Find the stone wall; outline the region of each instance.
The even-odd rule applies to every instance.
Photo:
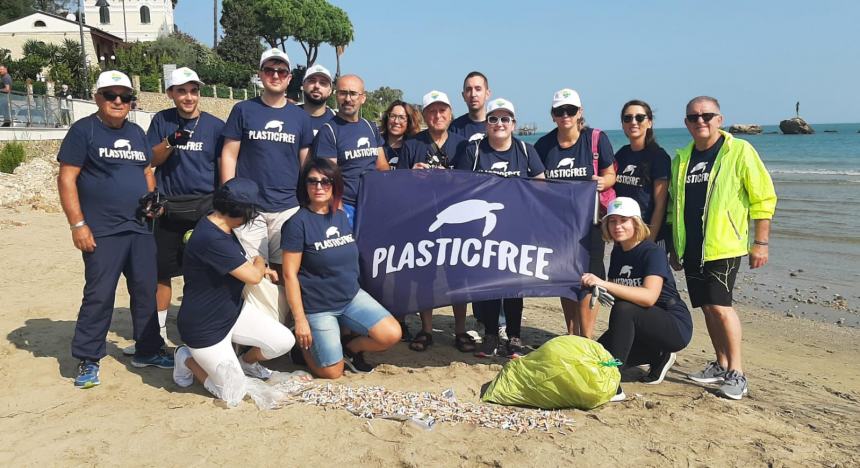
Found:
[[[142,92],[138,94],[138,109],[144,110],[150,112],[154,112],[174,106],[173,101],[169,99],[165,93]],[[213,115],[223,120],[226,120],[232,108],[238,101],[228,99],[200,97],[200,109]],[[236,96],[240,99],[244,96]]]

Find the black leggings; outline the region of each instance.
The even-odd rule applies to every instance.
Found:
[[[509,298],[503,299],[474,302],[472,306],[474,314],[478,321],[484,325],[485,329],[485,335],[496,336],[499,332],[499,314],[501,306],[504,301],[504,311],[506,323],[506,332],[509,337],[520,337],[523,303],[523,298]]]
[[[627,301],[619,300],[612,308],[609,320],[609,328],[598,340],[615,358],[623,362],[623,367],[628,367],[654,363],[664,352],[676,352],[685,348],[689,341],[684,339],[677,329],[675,320],[670,313],[660,307],[654,306],[648,308],[642,307]]]

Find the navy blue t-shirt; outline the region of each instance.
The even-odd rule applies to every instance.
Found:
[[[644,279],[648,276],[659,276],[663,278],[663,285],[658,299],[655,305],[669,312],[674,319],[677,329],[685,341],[689,341],[692,335],[692,321],[688,308],[681,298],[677,290],[673,275],[670,271],[665,251],[654,243],[646,240],[626,252],[617,243],[612,251],[608,273],[608,281],[628,286],[639,287],[644,287]]]
[[[491,173],[507,177],[533,177],[543,173],[545,169],[534,147],[513,137],[509,150],[503,151],[497,151],[492,148],[487,139],[470,142],[466,145],[460,147],[460,151],[455,158],[455,168],[470,171]],[[477,165],[475,165],[477,148]]]
[[[650,223],[654,208],[653,191],[654,181],[668,179],[671,169],[671,158],[659,145],[655,143],[645,147],[640,151],[633,151],[628,144],[624,146],[614,155],[618,165],[618,172],[614,189],[618,197],[628,197],[636,200],[640,207],[642,214],[642,218],[646,223]]]
[[[383,149],[386,158],[392,170],[397,168],[400,159],[403,152],[406,140],[404,139],[401,144],[400,148],[395,148],[391,146],[388,142],[384,142]]]
[[[562,148],[557,139],[558,130],[555,129],[543,136],[535,143],[535,147],[546,169],[546,179],[575,180],[590,180],[594,173],[592,147],[592,130],[586,127],[582,131],[577,141],[573,146]],[[598,141],[598,169],[604,169],[609,167],[615,162],[613,149],[609,140],[605,133],[601,132]]]
[[[343,201],[351,205],[355,205],[357,200],[361,175],[367,172],[376,170],[378,151],[384,144],[376,125],[362,118],[355,122],[348,122],[337,115],[321,128],[314,142],[313,155],[317,158],[337,159],[337,163],[341,170],[345,183]]]
[[[191,348],[202,348],[211,346],[223,340],[238,319],[243,303],[242,293],[244,283],[229,273],[247,262],[246,254],[235,235],[226,233],[210,221],[207,217],[203,217],[196,225],[184,251],[183,265],[184,287],[182,304],[178,313],[177,324],[182,340]]]
[[[341,210],[324,215],[315,213],[306,208],[302,208],[282,226],[281,247],[285,252],[302,252],[302,258],[298,277],[301,290],[303,307],[306,314],[310,314],[341,309],[353,299],[359,290],[359,255],[347,215]]]
[[[407,140],[404,144],[401,157],[399,159],[398,168],[403,169],[410,169],[417,163],[421,162],[426,163],[428,154],[435,154],[433,142],[428,130],[424,130],[416,135],[413,139]],[[449,167],[455,167],[454,159],[458,154],[463,153],[467,142],[462,136],[452,133],[448,131],[446,140],[440,149],[448,157]]]
[[[73,123],[61,145],[57,158],[59,162],[82,168],[76,182],[81,209],[94,237],[106,236],[126,232],[150,233],[147,227],[137,216],[138,200],[148,192],[144,171],[151,164],[152,152],[144,131],[136,124],[126,121],[120,129],[109,128],[94,114]]]
[[[313,133],[309,116],[294,104],[288,103],[283,108],[274,108],[267,105],[259,97],[237,103],[233,108],[224,127],[223,137],[241,142],[237,163],[236,176],[248,178],[257,182],[260,188],[260,206],[264,212],[280,212],[297,206],[296,189],[300,168],[299,152],[303,148],[310,147],[313,141]]]
[[[164,163],[156,168],[156,180],[159,191],[169,196],[197,194],[202,195],[213,193],[218,184],[217,170],[223,142],[222,132],[225,123],[207,112],[201,112],[198,118],[186,119],[180,117],[176,108],[159,111],[154,117],[147,132],[150,147],[156,147],[169,135],[181,128],[193,132],[187,144],[174,146],[172,152]]]
[[[693,148],[687,169],[685,180],[685,196],[684,219],[687,236],[686,247],[684,254],[686,264],[692,264],[701,259],[704,239],[704,227],[703,222],[708,183],[717,155],[724,143],[725,139],[722,135],[713,146],[703,151]]]
[[[460,135],[468,141],[471,141],[483,138],[486,133],[486,121],[475,122],[470,118],[468,113],[467,113],[453,120],[449,127],[448,131]]]
[[[309,113],[308,115],[311,121],[311,127],[313,130],[313,136],[315,137],[322,126],[329,121],[336,115],[334,111],[330,108],[326,106],[324,113],[319,116],[311,116]],[[304,109],[304,105],[299,105],[300,108]]]

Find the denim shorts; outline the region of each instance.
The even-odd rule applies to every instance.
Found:
[[[343,308],[336,310],[307,314],[307,319],[311,329],[312,339],[311,354],[319,367],[328,367],[336,364],[343,359],[343,353],[341,341],[341,326],[361,335],[368,335],[370,329],[382,320],[391,316],[389,312],[367,293],[360,288],[355,297]]]

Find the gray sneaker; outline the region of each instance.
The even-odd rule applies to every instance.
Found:
[[[719,383],[724,381],[726,371],[717,361],[711,361],[702,371],[687,375],[688,379],[701,383]]]
[[[748,393],[748,386],[746,376],[734,370],[725,373],[724,382],[718,390],[718,394],[730,399],[739,400]]]

